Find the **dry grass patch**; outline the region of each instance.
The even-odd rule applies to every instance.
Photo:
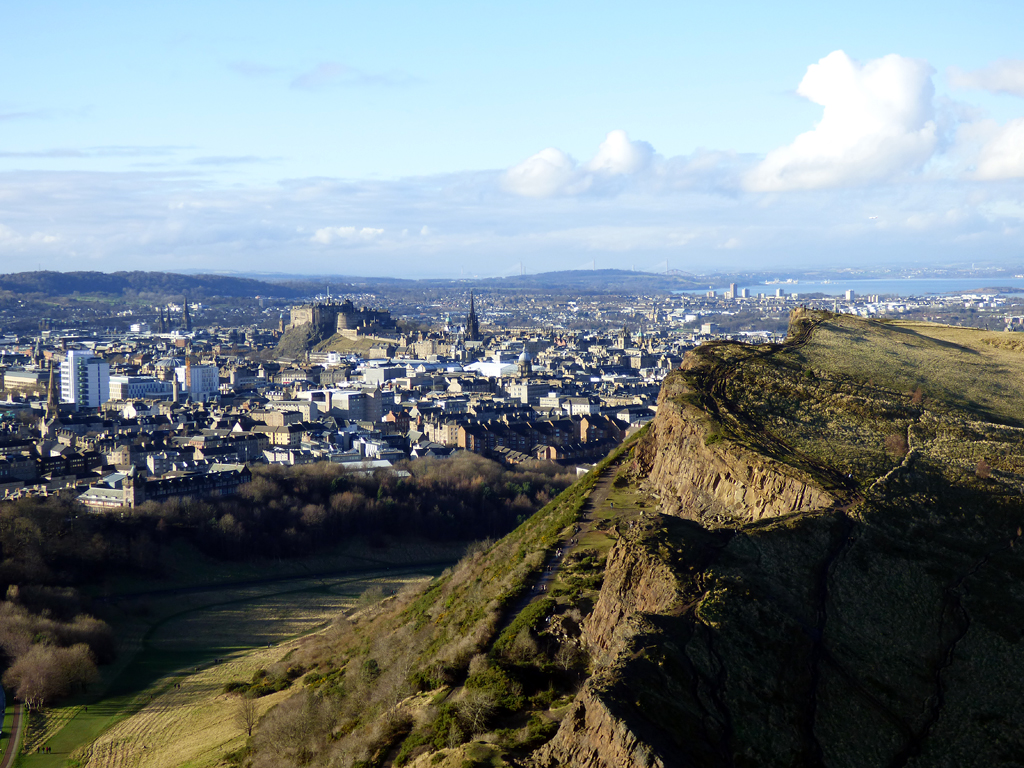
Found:
[[[271,665],[281,657],[283,650],[279,647],[248,652],[226,658],[222,663],[179,678],[181,688],[175,688],[173,683],[161,679],[138,697],[145,702],[137,712],[114,725],[78,755],[84,768],[119,768],[131,766],[159,768],[175,768],[186,765],[196,768],[217,765],[225,754],[244,746],[245,735],[235,720],[236,696],[223,693],[224,685],[232,679],[250,678],[257,670]],[[288,694],[284,691],[256,700],[261,715]]]
[[[312,593],[283,594],[214,606],[190,612],[162,624],[150,639],[151,646],[163,650],[199,650],[210,647],[221,648],[243,647],[269,643],[281,638],[304,634],[328,622],[334,616],[354,604],[354,599],[350,594]]]

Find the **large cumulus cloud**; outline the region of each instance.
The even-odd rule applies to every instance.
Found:
[[[922,168],[938,147],[938,133],[933,104],[932,67],[926,62],[893,54],[861,64],[853,60],[844,51],[835,51],[809,67],[796,92],[824,108],[821,120],[813,129],[798,136],[791,144],[772,151],[746,178],[746,186],[751,190],[771,191],[849,186],[882,181]]]

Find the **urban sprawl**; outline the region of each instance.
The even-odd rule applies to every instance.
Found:
[[[848,290],[842,298],[800,295],[798,284],[745,289],[650,296],[560,296],[486,290],[479,296],[467,290],[321,295],[291,306],[258,297],[225,308],[188,300],[117,312],[119,328],[99,327],[92,310],[35,319],[36,331],[24,332],[25,313],[16,307],[0,312],[0,498],[69,493],[93,510],[129,509],[145,501],[230,494],[250,480],[249,466],[258,463],[293,465],[329,460],[354,472],[404,474],[404,462],[469,450],[509,465],[537,459],[585,468],[654,416],[661,381],[691,347],[719,338],[766,344],[784,339],[789,310],[802,306],[874,317],[908,318],[1018,331],[1024,322],[1024,299],[992,293],[918,297],[860,296]]]

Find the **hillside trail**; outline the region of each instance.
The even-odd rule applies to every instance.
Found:
[[[6,752],[0,762],[0,768],[10,768],[18,754],[24,722],[24,705],[19,705],[14,711],[12,715],[11,726],[11,735],[8,743]]]
[[[578,546],[576,542],[592,529],[595,523],[594,512],[603,507],[606,503],[618,470],[623,460],[621,456],[605,467],[581,508],[578,520],[569,533],[561,541],[545,562],[538,578],[524,596],[520,598],[507,615],[499,630],[504,629],[530,604],[546,596],[550,586],[555,580],[566,557]]]

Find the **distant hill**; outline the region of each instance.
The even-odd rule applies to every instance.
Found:
[[[613,269],[597,270],[572,270],[484,279],[463,280],[459,283],[490,288],[499,287],[504,290],[567,290],[604,293],[627,293],[681,290],[706,287],[706,279],[675,271],[668,273],[655,273]]]
[[[77,292],[84,295],[124,296],[134,294],[148,294],[161,296],[186,294],[195,298],[219,296],[225,297],[266,296],[285,298],[298,298],[308,293],[309,286],[298,284],[280,284],[245,278],[220,275],[186,275],[173,273],[136,271],[107,273],[99,272],[71,272],[37,271],[0,275],[0,290],[21,294],[41,294],[47,296],[71,296]]]
[[[136,295],[163,297],[185,294],[195,298],[261,296],[294,299],[306,297],[331,289],[336,294],[350,290],[354,291],[461,287],[486,289],[609,294],[663,292],[707,287],[709,278],[680,272],[654,273],[608,269],[604,270],[573,270],[495,278],[410,280],[391,277],[316,276],[303,278],[287,275],[274,275],[275,282],[255,277],[215,274],[189,274],[139,271],[106,273],[93,271],[71,272],[41,271],[0,275],[0,290],[22,295],[34,294],[52,297],[81,295],[126,297]]]

